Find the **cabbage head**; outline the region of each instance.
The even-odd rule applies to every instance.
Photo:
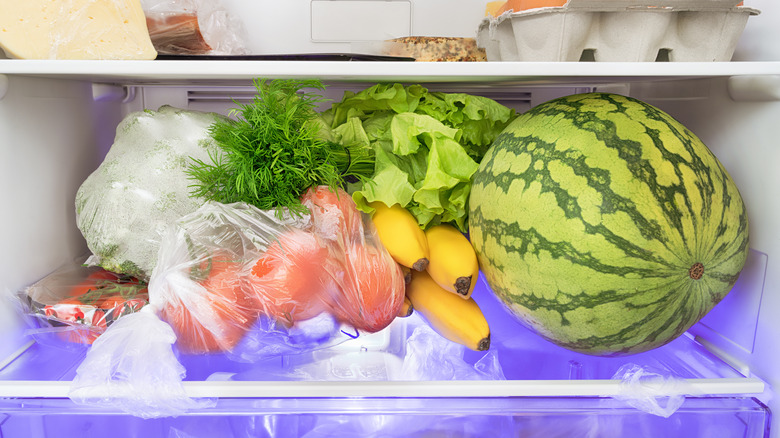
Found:
[[[156,262],[161,239],[167,227],[183,216],[196,210],[206,201],[190,195],[190,180],[186,172],[193,158],[208,161],[219,156],[219,149],[209,134],[209,127],[224,115],[180,109],[165,105],[157,111],[146,110],[132,113],[125,117],[117,128],[114,142],[101,164],[80,186],[75,201],[77,224],[92,254],[88,262],[114,272],[128,274],[148,279]]]

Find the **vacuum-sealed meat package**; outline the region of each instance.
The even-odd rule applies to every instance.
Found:
[[[245,46],[245,39],[242,23],[231,16],[219,1],[213,0],[141,0],[151,41],[159,54],[164,55],[245,55],[248,51]]]
[[[89,267],[75,261],[60,268],[23,290],[20,296],[27,312],[35,317],[36,327],[30,329],[30,333],[38,342],[68,347],[68,344],[91,344],[113,323],[123,316],[140,311],[148,302],[148,293],[146,283],[131,275],[114,273],[98,267]]]

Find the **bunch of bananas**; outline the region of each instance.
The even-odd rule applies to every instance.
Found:
[[[369,205],[375,209],[372,218],[381,241],[393,258],[403,269],[407,280],[406,297],[404,305],[399,313],[400,317],[409,316],[414,310],[419,311],[435,331],[446,338],[477,351],[487,350],[490,345],[490,328],[481,310],[471,295],[478,277],[479,267],[475,252],[467,237],[453,226],[446,224],[435,225],[424,231],[420,227],[415,217],[405,208],[397,204],[389,207],[381,202],[374,202]]]

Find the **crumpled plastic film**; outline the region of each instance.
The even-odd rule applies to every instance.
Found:
[[[497,351],[493,349],[489,350],[483,357],[472,366],[463,359],[465,347],[445,339],[427,325],[421,324],[414,329],[406,344],[406,353],[400,375],[403,380],[431,381],[436,380],[506,380],[497,357]]]
[[[24,307],[26,313],[34,317],[35,327],[25,331],[34,337],[37,342],[62,348],[79,350],[82,344],[91,344],[114,322],[120,318],[140,310],[149,302],[146,284],[131,276],[118,274],[95,267],[82,266],[83,258],[79,258],[61,267],[18,293],[19,300]]]
[[[225,354],[231,359],[238,362],[253,363],[274,357],[304,353],[326,348],[337,345],[352,338],[340,332],[341,326],[332,315],[324,312],[310,319],[301,321],[290,327],[285,326],[272,318],[262,315],[258,319],[255,324],[235,347]],[[270,379],[267,375],[264,379]]]
[[[181,384],[186,371],[176,358],[172,345],[177,339],[170,327],[155,315],[151,306],[147,306],[140,312],[129,315],[119,320],[94,342],[91,349],[78,369],[68,396],[78,404],[110,406],[143,418],[154,418],[180,415],[190,409],[214,406],[215,400],[189,398]]]
[[[150,36],[156,50],[161,54],[184,55],[243,55],[248,53],[244,28],[242,22],[229,14],[219,0],[140,0],[145,14]]]
[[[614,399],[622,401],[644,412],[667,418],[677,411],[685,400],[685,396],[692,393],[692,386],[684,379],[675,377],[664,371],[641,366],[633,363],[628,363],[619,368],[612,378],[621,380],[619,394],[615,395]]]

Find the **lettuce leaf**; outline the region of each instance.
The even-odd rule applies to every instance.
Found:
[[[489,98],[461,93],[430,92],[420,85],[378,84],[356,93],[346,92],[343,99],[324,112],[322,119],[330,121],[335,141],[350,145],[366,145],[374,150],[375,168],[373,176],[351,191],[358,208],[365,212],[372,212],[369,202],[380,201],[388,205],[399,204],[413,213],[423,228],[440,223],[450,223],[467,232],[467,206],[472,178],[482,157],[498,134],[516,117],[515,111]]]

